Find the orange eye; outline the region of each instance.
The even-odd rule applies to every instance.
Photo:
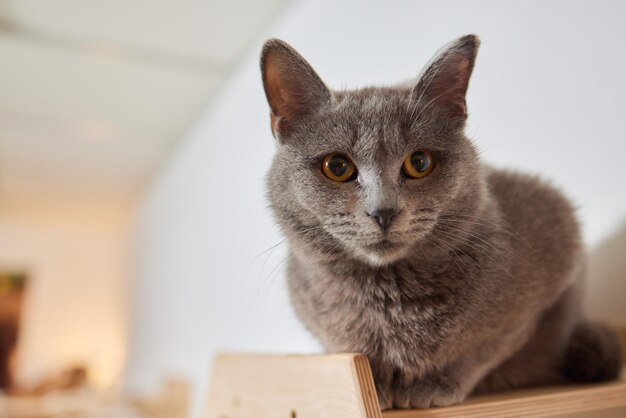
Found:
[[[434,160],[432,155],[429,151],[423,150],[419,150],[406,157],[404,161],[402,167],[403,172],[407,177],[416,179],[424,177],[431,173],[434,168]]]
[[[346,182],[356,178],[356,167],[348,157],[338,153],[332,153],[325,157],[322,164],[322,171],[326,177],[327,177],[331,180],[338,182]]]

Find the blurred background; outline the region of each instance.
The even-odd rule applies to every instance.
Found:
[[[618,1],[476,1],[186,0],[182,1],[0,0],[0,389],[0,416],[26,417],[87,416],[202,417],[213,356],[217,351],[314,352],[321,349],[296,320],[287,298],[284,280],[286,248],[267,208],[263,182],[274,148],[258,67],[258,55],[263,41],[271,36],[287,40],[303,54],[332,88],[347,88],[399,82],[413,77],[439,48],[459,35],[476,32],[483,42],[468,95],[469,132],[490,164],[538,173],[563,189],[576,203],[591,257],[587,308],[592,317],[626,324],[626,163],[626,134],[623,121],[626,114],[626,4]]]

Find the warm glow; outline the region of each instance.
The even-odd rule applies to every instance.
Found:
[[[126,332],[125,285],[127,278],[126,216],[107,211],[97,212],[83,211],[82,216],[72,216],[71,208],[49,207],[34,211],[0,211],[0,265],[20,267],[29,278],[26,290],[18,345],[16,379],[20,386],[29,387],[73,367],[80,366],[87,370],[90,383],[98,388],[107,389],[115,387],[119,382],[125,362]]]

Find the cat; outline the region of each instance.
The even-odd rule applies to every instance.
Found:
[[[538,178],[485,166],[464,130],[467,117],[466,93],[479,45],[479,39],[472,34],[453,41],[425,69],[416,83],[391,87],[371,87],[346,91],[331,91],[301,55],[280,39],[267,40],[261,54],[262,81],[270,109],[270,125],[278,146],[267,180],[270,206],[289,244],[287,279],[290,298],[300,319],[329,352],[360,352],[370,360],[381,408],[425,408],[459,403],[469,395],[526,386],[568,382],[593,382],[615,379],[621,371],[622,357],[617,337],[608,327],[586,321],[581,314],[581,289],[586,271],[579,229],[572,205],[560,192]]]

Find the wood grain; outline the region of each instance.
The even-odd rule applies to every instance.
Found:
[[[316,355],[235,355],[223,354],[216,358],[209,397],[207,418],[271,418],[275,417],[292,418],[324,417],[329,418],[381,418],[381,411],[377,399],[369,363],[366,357],[356,354]]]

